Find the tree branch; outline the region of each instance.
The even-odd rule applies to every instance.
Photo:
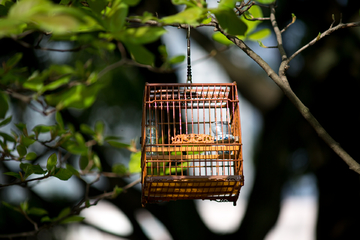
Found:
[[[271,79],[275,82],[294,105],[301,114],[308,122],[313,128],[321,139],[323,139],[328,146],[349,166],[349,168],[359,174],[360,174],[360,164],[355,161],[326,131],[309,110],[301,101],[292,90],[289,84],[285,75],[285,67],[287,66],[288,60],[286,54],[284,50],[280,50],[282,58],[282,62],[279,71],[279,75],[275,73],[271,67],[258,55],[251,49],[241,40],[234,36],[229,35],[223,31],[220,27],[218,27],[219,31],[220,31],[230,40],[241,49],[261,67],[262,67]],[[277,35],[278,45],[279,43],[279,49],[282,48],[282,43],[281,34],[277,26],[276,19],[273,14],[272,21],[274,30]],[[347,26],[359,26],[359,23],[353,23],[351,24],[344,24]],[[274,6],[272,6],[272,15],[274,12]],[[337,29],[344,27],[341,24]],[[334,31],[333,30],[326,33],[329,34]],[[280,75],[284,76],[281,79]]]
[[[332,33],[337,30],[345,28],[356,27],[360,26],[360,20],[359,22],[355,22],[347,23],[345,24],[340,22],[337,26],[333,27],[332,28],[333,22],[330,27],[330,28],[321,34],[316,37],[311,41],[307,44],[298,50],[290,57],[289,58],[287,62],[288,63],[295,57],[300,53],[309,47],[313,45],[318,41],[326,36],[330,35]]]

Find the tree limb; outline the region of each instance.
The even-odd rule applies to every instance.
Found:
[[[261,67],[262,67],[271,79],[275,82],[294,105],[301,114],[308,122],[313,128],[319,136],[349,167],[352,170],[359,174],[360,174],[360,164],[355,161],[326,131],[309,110],[301,101],[297,96],[292,90],[289,84],[285,75],[285,69],[289,60],[288,59],[285,52],[282,47],[282,43],[281,34],[277,26],[275,15],[274,5],[271,6],[272,18],[272,22],[274,30],[277,35],[277,39],[279,47],[280,52],[282,57],[282,61],[279,70],[279,75],[275,73],[273,69],[258,55],[251,49],[241,40],[234,36],[229,35],[225,32],[219,27],[218,28],[225,36],[241,49]],[[344,24],[349,27],[359,26],[359,23],[355,22],[357,23]],[[339,27],[326,33],[327,35],[338,29],[343,28],[343,24]]]

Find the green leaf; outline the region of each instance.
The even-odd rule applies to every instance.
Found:
[[[76,216],[71,216],[67,218],[66,218],[60,222],[60,224],[64,224],[76,222],[80,222],[84,220],[85,218],[86,217]]]
[[[31,207],[31,208],[27,210],[27,214],[32,215],[40,216],[48,214],[48,213],[45,209],[41,208]]]
[[[139,63],[147,65],[153,65],[155,58],[153,54],[144,47],[141,45],[131,44],[133,43],[128,42],[124,42],[124,43],[126,47],[129,51],[131,55],[132,58]]]
[[[57,162],[57,157],[56,153],[52,153],[54,154],[51,154],[47,161],[47,163],[46,168],[51,172],[53,172],[56,166]]]
[[[104,128],[105,126],[103,122],[101,121],[97,121],[95,125],[95,130],[96,134],[103,135],[104,133]]]
[[[123,0],[124,3],[130,6],[135,6],[141,1],[139,0]]]
[[[26,147],[23,145],[18,145],[17,147],[17,151],[19,155],[20,159],[21,158],[26,155],[27,151]]]
[[[11,57],[6,63],[6,68],[9,69],[13,68],[22,58],[23,54],[19,52],[17,53],[15,53],[14,56]]]
[[[67,90],[60,92],[61,93],[50,94],[45,97],[46,100],[49,105],[56,105],[56,109],[59,110],[69,107],[78,108],[78,109],[87,108],[93,104],[96,99],[98,91],[104,86],[101,84],[96,83],[89,86],[81,85],[83,84],[77,85]]]
[[[36,142],[36,140],[32,138],[34,138],[34,135],[32,135],[28,137],[27,137],[23,135],[20,138],[20,143],[24,145],[25,147],[29,147],[32,144]]]
[[[19,123],[14,125],[26,136],[28,136],[27,128],[25,124],[23,123]]]
[[[56,121],[58,124],[60,128],[60,129],[64,129],[64,123],[60,112],[58,111],[57,110],[55,117]]]
[[[23,177],[25,181],[25,179],[32,174],[45,174],[46,172],[46,171],[42,169],[39,165],[33,165],[29,163],[22,163],[21,162],[20,167],[24,172],[25,173]]]
[[[12,116],[9,117],[4,120],[0,122],[0,127],[4,126],[11,122],[12,118]]]
[[[92,157],[95,167],[97,167],[101,172],[102,168],[102,167],[100,159],[98,155],[94,153]]]
[[[321,37],[321,32],[319,32],[316,38],[316,41],[319,41]]]
[[[43,217],[42,217],[40,221],[43,222],[51,222],[52,221],[49,216],[45,216]]]
[[[234,9],[214,9],[213,8],[212,13],[214,13],[222,28],[226,33],[236,36],[237,35],[244,35],[247,30],[247,25],[237,16],[233,10]]]
[[[21,180],[21,175],[19,173],[11,172],[6,172],[3,174],[10,176],[16,177],[16,178]]]
[[[86,134],[88,134],[92,136],[95,135],[95,131],[92,129],[91,128],[91,127],[86,124],[81,124],[80,127],[80,131]]]
[[[212,37],[214,40],[220,43],[226,45],[228,45],[235,44],[231,41],[224,35],[220,32],[217,32],[213,34]]]
[[[119,175],[123,175],[127,173],[128,171],[128,170],[124,164],[118,163],[119,164],[114,164],[112,167],[112,172],[113,172]]]
[[[16,140],[11,136],[3,132],[0,132],[0,136],[4,139],[4,142],[8,142],[6,141],[12,142],[16,142]]]
[[[236,4],[237,0],[221,0],[219,3],[218,8],[226,8],[233,9],[235,6],[235,2]]]
[[[71,178],[73,174],[71,170],[63,168],[59,168],[55,174],[54,176],[59,179],[65,181]]]
[[[196,3],[194,1],[184,0],[171,0],[171,2],[175,5],[182,5],[184,4],[188,7],[196,7]]]
[[[169,24],[188,24],[193,26],[197,26],[198,25],[205,19],[206,19],[206,12],[207,11],[202,8],[196,7],[186,8],[185,10],[174,15],[168,16],[161,19],[160,18],[160,23]]]
[[[261,41],[258,41],[259,46],[263,48],[268,48],[268,47],[264,45]]]
[[[172,57],[169,61],[170,64],[177,64],[183,62],[185,59],[185,55],[180,55]]]
[[[109,1],[103,0],[89,0],[86,2],[90,5],[89,6],[92,10],[94,12],[99,15],[101,15],[101,11],[107,6],[108,2]]]
[[[251,34],[246,37],[250,40],[251,40],[255,41],[269,37],[271,34],[271,33],[270,29],[266,28],[262,29]]]
[[[7,207],[15,211],[20,212],[21,212],[21,210],[18,206],[14,206],[4,201],[2,201],[2,204]]]
[[[166,31],[164,28],[160,27],[151,27],[145,26],[147,27],[129,28],[127,29],[123,32],[122,32],[120,36],[115,35],[114,34],[115,38],[134,44],[147,44],[155,41],[159,39]]]
[[[87,156],[81,156],[79,160],[79,166],[81,170],[85,170],[89,164],[89,160]]]
[[[113,190],[113,193],[112,198],[115,198],[124,190],[116,185]]]
[[[260,6],[254,5],[246,12],[245,12],[249,19],[250,18],[262,18],[263,16],[262,10]],[[247,30],[245,34],[246,35],[254,31],[256,28],[261,22],[262,21],[253,21],[247,20],[243,17],[245,16],[241,16],[241,18],[243,21],[247,26]]]
[[[258,2],[262,4],[269,4],[275,2],[275,0],[256,0],[256,2]]]
[[[23,202],[21,202],[20,205],[21,210],[24,212],[26,212],[28,210],[28,206],[29,206],[27,201]]]
[[[78,177],[80,177],[80,173],[71,165],[70,164],[66,164],[66,169],[67,169],[74,175]]]
[[[107,27],[109,31],[115,33],[121,31],[123,26],[125,22],[126,17],[128,14],[128,7],[127,5],[123,3],[118,3],[120,4],[115,4],[110,11],[107,16],[107,19],[105,20]]]
[[[57,89],[62,86],[70,82],[71,78],[70,76],[65,76],[63,77],[58,79],[46,85],[40,89],[41,93],[51,90],[53,90]]]
[[[127,148],[131,146],[128,144],[123,143],[111,140],[106,141],[112,146],[118,148]]]
[[[67,216],[71,213],[71,211],[70,207],[65,207],[67,208],[62,209],[58,216],[55,218],[54,219],[54,220],[58,220]]]
[[[0,93],[0,119],[6,118],[5,117],[7,112],[9,108],[7,97],[6,95],[1,92]],[[2,126],[2,123],[0,123],[0,126]]]
[[[130,155],[129,168],[130,173],[137,173],[141,172],[141,151],[137,152]]]
[[[29,152],[25,157],[26,160],[31,161],[37,158],[37,154],[34,152]]]

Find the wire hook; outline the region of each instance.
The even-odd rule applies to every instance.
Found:
[[[187,34],[187,83],[193,84],[192,83],[191,66],[190,49],[190,25],[188,25]]]

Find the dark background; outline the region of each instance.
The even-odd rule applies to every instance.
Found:
[[[208,229],[199,216],[193,201],[179,201],[156,205],[147,205],[147,209],[164,224],[174,239],[230,239],[259,240],[263,239],[276,222],[279,215],[282,192],[289,181],[304,174],[312,173],[316,176],[319,202],[316,236],[318,240],[325,239],[356,239],[358,235],[359,219],[360,210],[358,206],[360,202],[359,176],[348,167],[317,135],[291,104],[258,69],[244,69],[233,64],[227,51],[215,58],[228,74],[232,81],[236,81],[242,96],[250,102],[261,114],[263,125],[262,131],[256,143],[254,164],[256,173],[253,187],[245,214],[240,227],[234,233],[218,235]],[[359,93],[360,87],[360,28],[339,30],[304,51],[290,63],[288,78],[293,90],[330,134],[355,160],[360,158],[358,149],[360,129]],[[80,112],[62,111],[65,122],[72,123],[78,130],[81,122],[92,124],[94,120],[88,118],[95,112],[105,108],[112,117],[107,123],[107,130],[112,133],[118,125],[139,122],[125,117],[123,112],[130,111],[140,116],[143,89],[145,82],[177,82],[175,73],[163,74],[155,73],[142,68],[123,67],[111,72],[107,77],[112,80],[109,85],[101,91],[99,98],[92,108]],[[337,24],[342,16],[342,22],[359,21],[360,2],[356,0],[320,0],[316,1],[304,0],[279,0],[276,15],[280,28],[285,27],[291,20],[291,13],[295,14],[298,20],[284,36],[284,47],[289,55],[324,31],[328,29],[332,22],[333,13]],[[124,194],[112,201],[127,215],[133,225],[134,230],[129,239],[148,239],[134,217],[134,212],[141,208],[140,192],[132,187]],[[19,51],[24,52],[24,58],[21,63],[25,66],[44,69],[49,65],[49,60],[33,50],[24,48],[10,39],[1,39],[1,60]],[[32,230],[32,225],[19,214],[0,205],[0,234]],[[143,1],[131,11],[138,15],[145,11],[166,15],[176,11],[169,1],[161,0]],[[51,201],[40,196],[29,188],[26,193],[31,202],[46,209],[51,209],[50,214],[55,214],[69,204],[68,200],[56,197]],[[193,31],[191,36],[207,51],[211,51],[214,46],[213,42],[201,32]],[[106,148],[97,148],[97,153],[103,161],[104,171],[111,171],[111,156]],[[23,103],[12,100],[16,119],[26,122]],[[300,149],[305,152],[307,157],[300,163],[301,167],[294,168],[294,153]],[[120,179],[109,179],[103,190],[111,190],[115,185],[124,186],[126,182]],[[77,59],[87,59],[90,55],[86,53],[74,53],[67,64],[73,64]],[[0,199],[6,199],[8,192],[0,189]],[[146,46],[155,52],[160,42]],[[121,56],[117,53],[108,59],[109,64]],[[102,193],[96,188],[91,188],[90,194],[94,195]],[[36,36],[28,36],[26,42],[35,41]],[[275,59],[281,57],[276,50],[272,50]],[[52,239],[61,239],[58,234],[52,233]],[[266,21],[260,27],[270,26]],[[128,152],[123,152],[125,162]],[[95,59],[95,63],[101,64],[101,60]],[[157,64],[162,64],[159,56]],[[264,9],[265,17],[268,10]],[[256,48],[261,51],[269,50]]]

